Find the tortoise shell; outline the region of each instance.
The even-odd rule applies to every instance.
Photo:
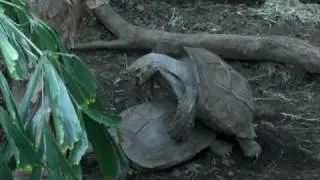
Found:
[[[166,169],[184,162],[190,159],[202,150],[208,147],[215,137],[214,132],[198,124],[195,127],[190,133],[188,140],[178,143],[173,139],[170,136],[166,128],[166,122],[172,119],[176,110],[176,102],[167,99],[165,100],[157,100],[133,106],[120,113],[120,115],[123,119],[120,125],[120,130],[123,140],[122,147],[124,152],[128,158],[135,167],[152,170],[161,170]]]
[[[198,48],[184,47],[184,49],[190,57],[185,59],[193,66],[195,75],[198,83],[198,91],[199,93],[197,111],[196,117],[200,119],[203,123],[217,131],[222,132],[242,138],[248,138],[252,139],[256,136],[252,122],[253,118],[254,102],[252,92],[248,82],[242,75],[229,65],[217,55],[203,48]]]

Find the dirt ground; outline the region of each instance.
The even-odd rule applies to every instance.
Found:
[[[192,160],[184,164],[167,171],[148,173],[136,172],[128,179],[215,179],[222,180],[226,179],[235,180],[266,179],[299,179],[308,180],[320,178],[320,110],[320,76],[307,73],[297,67],[267,62],[246,62],[235,59],[227,61],[247,78],[253,90],[256,104],[255,121],[257,128],[258,140],[264,151],[258,160],[249,160],[244,158],[239,148],[235,148],[231,157],[227,159],[217,157],[209,151],[204,151]],[[306,24],[296,21],[292,22],[280,20],[271,20],[253,15],[249,8],[259,6],[258,3],[248,1],[244,4],[234,3],[237,1],[229,1],[229,5],[223,1],[214,1],[205,0],[199,1],[138,0],[134,1],[130,0],[123,4],[119,1],[112,1],[112,6],[127,20],[133,24],[149,28],[176,32],[195,33],[199,32],[208,33],[225,33],[249,35],[285,35],[305,40],[314,45],[320,47],[320,24]],[[99,51],[76,52],[90,67],[98,79],[101,98],[105,99],[107,109],[118,113],[130,106],[128,91],[115,86],[114,82],[119,72],[145,52],[99,50]],[[82,22],[78,39],[79,43],[100,39],[112,39],[112,35],[94,18],[88,18]],[[84,171],[90,177],[98,177],[97,165],[94,161],[90,162],[86,160]]]

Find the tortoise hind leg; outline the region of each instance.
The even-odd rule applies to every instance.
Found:
[[[245,156],[251,158],[258,158],[262,151],[261,146],[253,139],[249,139],[239,138],[238,136],[237,140],[240,145],[240,146],[243,151]]]

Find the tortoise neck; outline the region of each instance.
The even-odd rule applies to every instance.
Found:
[[[163,54],[155,53],[150,53],[150,58],[148,58],[150,61],[149,65],[151,65],[151,67],[156,69],[157,68],[161,68],[166,70],[172,73],[173,73],[180,67],[182,62],[177,60],[174,58]]]

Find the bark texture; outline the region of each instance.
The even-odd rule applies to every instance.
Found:
[[[304,41],[297,39],[284,36],[250,36],[226,34],[206,34],[202,33],[192,34],[173,33],[156,30],[152,30],[137,26],[131,24],[124,19],[106,2],[94,0],[88,0],[87,5],[94,15],[102,22],[105,27],[115,35],[119,39],[111,41],[95,41],[77,45],[73,49],[83,50],[90,49],[132,49],[151,50],[160,42],[165,42],[193,47],[198,47],[205,48],[214,52],[224,59],[263,61],[270,61],[280,63],[292,64],[302,68],[311,73],[320,73],[320,49]]]

